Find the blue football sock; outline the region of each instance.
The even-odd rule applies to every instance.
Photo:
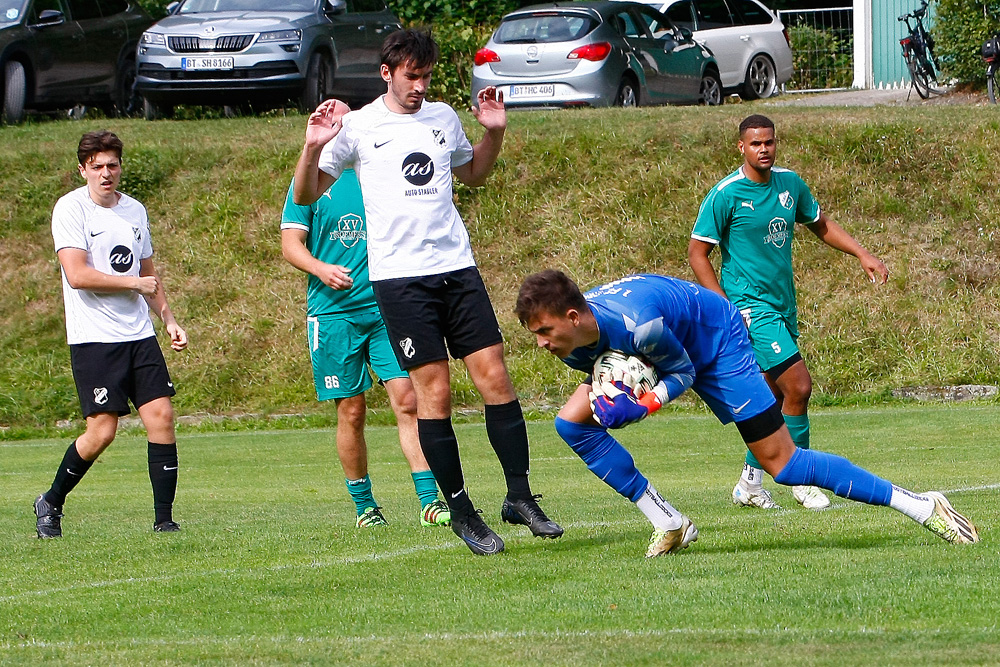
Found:
[[[887,481],[855,465],[845,458],[824,452],[803,449],[796,447],[791,459],[774,478],[777,483],[789,486],[811,485],[832,491],[838,496],[873,505],[889,505],[892,494],[892,485]]]
[[[648,485],[648,481],[636,468],[631,454],[603,428],[575,423],[556,417],[555,424],[556,431],[563,439],[581,458],[595,475],[623,496],[634,502],[638,500]]]

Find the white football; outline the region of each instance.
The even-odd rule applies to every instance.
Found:
[[[650,364],[640,357],[627,355],[617,350],[608,350],[596,359],[593,372],[593,385],[595,393],[603,395],[602,385],[611,383],[616,377],[620,379],[626,375],[630,375],[633,382],[632,394],[637,398],[650,391],[659,381],[655,370]]]

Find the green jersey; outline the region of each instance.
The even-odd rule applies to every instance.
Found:
[[[281,229],[300,229],[307,232],[306,247],[315,258],[325,263],[339,265],[350,269],[349,275],[353,280],[353,286],[347,290],[334,290],[312,275],[308,275],[307,310],[309,316],[366,312],[378,312],[368,273],[367,237],[361,188],[353,168],[344,171],[338,180],[312,205],[302,206],[294,203],[290,185],[282,215]]]
[[[745,176],[741,167],[715,185],[702,202],[691,238],[721,246],[722,256],[720,283],[730,300],[740,309],[763,307],[791,318],[796,315],[795,290],[792,272],[791,249],[795,223],[811,224],[819,220],[820,210],[808,187],[796,173],[785,168],[771,167],[769,183],[756,183]]]

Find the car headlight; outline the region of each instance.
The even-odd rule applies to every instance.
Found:
[[[301,40],[301,30],[284,30],[280,31],[276,31],[264,32],[259,35],[258,42],[297,42]]]
[[[141,44],[146,46],[153,45],[158,45],[165,46],[166,42],[163,34],[151,32],[144,32],[141,37]]]

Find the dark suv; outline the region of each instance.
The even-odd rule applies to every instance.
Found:
[[[386,90],[380,75],[380,50],[385,37],[400,28],[399,20],[388,10],[383,0],[185,0],[169,8],[172,12],[143,35],[138,52],[137,90],[144,98],[147,119],[169,114],[175,104],[270,107],[294,100],[305,111],[310,111],[329,95],[353,102],[368,102]]]
[[[136,46],[141,35],[153,22],[139,7],[126,0],[0,0],[0,71],[3,77],[2,118],[8,123],[21,122],[26,109],[41,110],[66,109],[79,105],[101,106],[109,114],[130,114],[138,109],[140,100],[133,92]]]

